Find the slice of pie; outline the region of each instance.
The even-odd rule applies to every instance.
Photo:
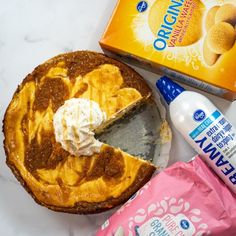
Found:
[[[124,202],[135,192],[149,180],[155,170],[154,166],[149,162],[142,160],[122,151],[118,148],[103,143],[99,152],[90,155],[76,156],[64,149],[60,143],[56,141],[53,123],[53,118],[58,109],[68,100],[75,98],[88,99],[97,103],[106,115],[106,120],[94,132],[102,132],[103,128],[120,118],[132,108],[143,102],[147,102],[151,95],[151,91],[142,77],[129,67],[102,54],[86,51],[78,51],[57,56],[40,65],[30,74],[26,77],[16,91],[5,114],[3,130],[5,135],[4,145],[7,158],[7,164],[11,169],[16,177],[37,202],[53,210],[67,212],[84,214],[100,212],[116,206]]]

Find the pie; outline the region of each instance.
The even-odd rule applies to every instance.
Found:
[[[114,207],[124,202],[149,180],[156,168],[150,163],[126,153],[118,148],[103,144],[99,153],[95,153],[90,156],[75,156],[63,149],[60,143],[56,141],[53,126],[53,117],[57,110],[68,100],[74,98],[85,98],[96,102],[107,115],[107,120],[94,132],[102,132],[103,129],[141,103],[146,102],[152,97],[150,88],[139,74],[126,65],[99,53],[87,51],[80,51],[59,55],[36,67],[34,71],[26,77],[16,91],[6,111],[3,124],[3,131],[5,136],[4,145],[7,158],[6,162],[16,177],[37,203],[56,211],[84,214],[101,212]]]

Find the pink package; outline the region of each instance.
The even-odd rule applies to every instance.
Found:
[[[217,236],[236,236],[236,197],[199,157],[187,163],[179,162],[168,168],[156,176],[143,187],[129,200],[109,219],[100,228],[96,235],[100,236],[191,236],[210,235]]]

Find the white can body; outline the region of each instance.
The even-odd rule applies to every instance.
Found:
[[[170,113],[171,119],[177,129],[191,146],[195,149],[230,188],[236,194],[236,130],[232,125],[208,99],[200,94],[188,91],[184,91],[173,100],[170,104]]]

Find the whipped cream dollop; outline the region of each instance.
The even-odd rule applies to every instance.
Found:
[[[106,113],[102,111],[98,103],[88,99],[80,98],[73,98],[68,100],[58,109],[54,115],[53,119],[53,123],[56,141],[60,143],[65,150],[76,156],[90,156],[95,153],[99,153],[102,143],[95,139],[94,134],[95,136],[94,130],[106,120]]]

